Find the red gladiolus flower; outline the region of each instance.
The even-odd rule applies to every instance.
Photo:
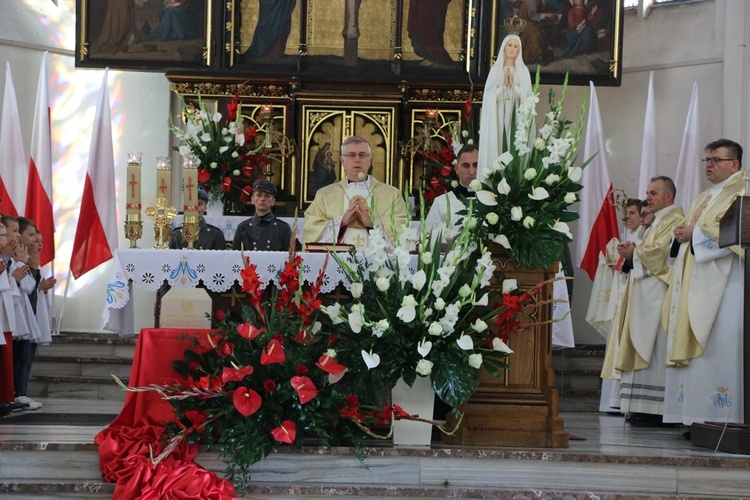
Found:
[[[345,399],[347,406],[358,406],[359,402],[358,400],[358,396],[355,394],[348,394]]]
[[[345,366],[336,362],[333,358],[327,355],[321,356],[316,364],[319,368],[328,373],[334,375],[338,375],[347,370]]]
[[[206,184],[210,179],[210,173],[207,169],[199,167],[197,170],[197,175],[199,183],[204,184]]]
[[[252,374],[254,370],[252,366],[245,366],[247,367],[236,368],[224,367],[222,371],[222,382],[225,384],[229,382],[233,382],[240,381],[247,376]]]
[[[260,281],[256,270],[257,266],[253,264],[247,264],[240,274],[243,281],[242,292],[253,293],[260,289]]]
[[[245,132],[245,142],[247,143],[253,139],[254,139],[257,134],[257,126],[254,126],[250,128]]]
[[[277,340],[273,339],[268,344],[264,349],[261,355],[260,363],[264,366],[275,363],[280,363],[284,362],[286,358],[284,350],[282,346]]]
[[[237,331],[241,336],[249,341],[262,334],[266,330],[256,328],[253,324],[249,323],[243,323],[237,326]]]
[[[282,443],[293,444],[296,436],[296,424],[292,421],[287,420],[282,422],[280,426],[270,431],[275,440]]]
[[[274,380],[270,379],[266,379],[264,382],[264,389],[266,393],[269,393],[276,389],[276,383]]]
[[[215,319],[220,322],[225,320],[226,318],[226,313],[223,309],[218,309],[214,314]]]
[[[224,177],[223,182],[222,180],[221,188],[224,193],[228,193],[231,189],[232,181],[230,177]]]
[[[376,412],[374,415],[376,425],[380,425],[391,424],[393,417],[393,409],[388,406],[383,408],[382,412]]]
[[[253,390],[245,387],[240,387],[234,391],[232,398],[233,398],[233,403],[238,412],[239,412],[246,417],[255,413],[260,407],[262,403],[262,399],[260,395]]]
[[[299,364],[295,369],[295,371],[298,376],[302,376],[306,375],[308,371],[307,367],[303,364]]]
[[[185,416],[191,421],[193,426],[196,430],[204,424],[207,418],[208,414],[205,410],[185,410]]]
[[[472,108],[473,92],[470,92],[467,99],[464,104],[463,106],[463,110],[464,118],[468,120],[471,116],[473,111]]]
[[[200,368],[200,363],[196,361],[190,361],[188,364],[188,369],[191,371],[198,371]]]
[[[239,90],[233,97],[231,101],[227,105],[227,121],[231,122],[235,119],[240,102]]]
[[[310,378],[302,376],[296,376],[291,378],[291,384],[297,393],[301,404],[303,404],[315,398],[319,392]]]
[[[407,418],[412,416],[397,404],[393,404],[392,409],[397,418]]]

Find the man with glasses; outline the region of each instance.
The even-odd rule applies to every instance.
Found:
[[[665,373],[665,362],[667,350],[667,337],[661,323],[662,306],[668,287],[670,269],[668,265],[673,229],[683,221],[683,209],[675,204],[676,188],[671,178],[661,176],[652,178],[647,188],[646,199],[648,209],[655,213],[655,222],[644,234],[638,246],[630,243],[620,253],[625,259],[632,261],[632,269],[629,273],[627,305],[614,368],[621,373],[620,410],[628,415],[627,420],[633,424],[654,425],[661,424],[664,407]]]
[[[741,249],[737,246],[719,248],[719,222],[735,198],[744,194],[744,176],[741,171],[742,147],[734,141],[721,139],[706,145],[704,159],[705,177],[713,185],[694,199],[684,221],[674,229],[674,238],[679,245],[673,270],[673,278],[665,303],[663,319],[668,331],[668,349],[666,385],[665,421],[690,425],[695,422],[712,421],[743,423],[743,367],[742,314],[743,280],[740,264]]]
[[[342,180],[319,190],[310,206],[305,212],[304,243],[316,242],[350,244],[359,247],[366,245],[370,229],[377,227],[384,231],[391,243],[395,243],[395,235],[399,233],[408,221],[406,205],[398,189],[380,182],[368,174],[372,164],[372,153],[370,145],[367,140],[359,136],[352,136],[342,143],[340,156],[345,175]]]

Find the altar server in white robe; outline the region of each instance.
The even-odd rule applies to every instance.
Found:
[[[317,192],[312,203],[305,212],[304,243],[317,242],[351,244],[357,247],[366,245],[369,231],[376,226],[383,230],[389,241],[395,244],[395,237],[408,221],[406,204],[398,189],[378,181],[368,173],[372,164],[372,153],[369,141],[359,136],[352,136],[342,143],[340,156],[345,175],[341,181],[324,187]]]
[[[673,270],[674,274],[663,313],[669,337],[664,421],[689,425],[695,422],[714,421],[736,423],[743,423],[743,345],[742,314],[743,278],[740,269],[740,247],[719,248],[719,222],[736,196],[745,194],[745,181],[741,170],[742,146],[724,138],[706,145],[705,177],[713,186],[698,195],[693,201],[684,222],[674,230],[675,238],[680,245]]]
[[[607,246],[606,255],[601,255],[590,298],[586,319],[606,340],[605,358],[607,368],[602,374],[602,386],[600,400],[600,412],[612,412],[620,409],[620,374],[613,369],[616,357],[622,323],[621,306],[624,300],[628,274],[632,267],[632,261],[627,261],[617,253],[617,245],[629,242],[639,245],[645,229],[642,223],[641,210],[646,204],[639,199],[627,198],[625,206],[625,224],[619,241],[614,239]],[[617,325],[613,321],[616,315],[618,319]]]
[[[469,188],[469,184],[477,177],[478,157],[478,147],[472,144],[463,146],[458,153],[454,169],[458,177],[458,185],[450,191],[435,198],[428,214],[425,220],[426,230],[433,233],[436,238],[439,231],[444,242],[456,236],[461,226],[458,222],[463,218],[456,213],[466,208],[460,197],[471,198],[475,197],[474,191]]]
[[[626,308],[615,367],[621,374],[620,408],[622,412],[631,414],[633,421],[643,418],[643,414],[660,416],[663,412],[665,368],[667,337],[661,322],[661,311],[668,284],[669,269],[668,265],[673,229],[685,219],[682,207],[674,205],[676,190],[674,183],[668,176],[653,177],[648,185],[646,199],[648,206],[655,214],[655,222],[644,234],[640,245],[626,244],[621,255],[632,261],[632,269],[629,274],[629,288]]]

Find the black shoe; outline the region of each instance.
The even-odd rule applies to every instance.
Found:
[[[4,416],[12,412],[15,412],[25,410],[29,408],[29,405],[25,403],[13,402],[7,403],[0,403],[0,415]]]

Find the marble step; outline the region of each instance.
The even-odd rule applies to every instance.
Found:
[[[32,367],[32,375],[29,387],[29,395],[33,398],[67,398],[124,401],[124,394],[112,378],[113,374],[125,382],[128,381],[135,349],[135,338],[123,338],[110,334],[74,333],[65,333],[54,337],[50,345],[40,346]]]
[[[364,461],[360,461],[351,449],[321,449],[307,446],[302,451],[280,450],[253,467],[251,484],[244,498],[287,495],[392,497],[523,498],[645,498],[743,498],[750,489],[749,460],[728,460],[705,458],[671,458],[604,455],[591,456],[554,450],[522,451],[514,450],[366,448]],[[92,443],[17,443],[14,447],[0,446],[0,494],[26,495],[30,498],[42,498],[46,495],[64,495],[71,498],[104,498],[113,491],[113,485],[104,483],[98,477],[98,457]],[[225,467],[214,452],[201,451],[195,461],[220,475]]]

